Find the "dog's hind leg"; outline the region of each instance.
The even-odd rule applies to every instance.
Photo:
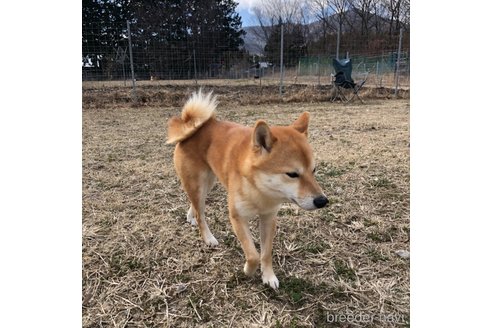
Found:
[[[214,246],[218,245],[218,242],[211,232],[205,218],[205,202],[207,194],[211,190],[215,183],[216,178],[211,170],[204,170],[192,176],[187,176],[187,178],[182,180],[183,187],[188,195],[190,200],[191,204],[187,214],[187,221],[194,225],[198,225],[202,238],[207,245]]]
[[[191,204],[187,213],[187,222],[194,226],[197,225],[196,216],[197,216],[196,211],[193,207]],[[204,200],[208,194],[211,190],[215,184],[215,176],[209,177],[209,180],[202,184],[203,187],[204,185],[205,191],[205,195],[203,196]],[[205,206],[204,204],[203,209]]]
[[[196,218],[195,220],[196,215],[192,205],[190,205],[190,207],[187,213],[187,222],[194,226],[197,225]]]
[[[213,172],[205,161],[197,155],[193,148],[188,148],[180,143],[176,147],[174,154],[175,169],[181,181],[182,187],[187,194],[191,204],[187,214],[187,222],[198,225],[202,238],[207,245],[216,246],[218,242],[211,232],[205,219],[205,202],[207,194],[212,188],[215,183],[216,178]]]

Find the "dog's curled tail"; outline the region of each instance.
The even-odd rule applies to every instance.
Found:
[[[217,104],[216,96],[212,96],[212,91],[205,96],[200,89],[197,93],[193,93],[191,97],[187,101],[184,106],[180,117],[175,116],[170,119],[168,123],[168,134],[167,143],[170,144],[180,142],[190,137],[206,122],[211,118],[215,118],[215,111]]]

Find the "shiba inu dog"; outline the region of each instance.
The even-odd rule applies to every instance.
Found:
[[[276,215],[282,203],[291,201],[307,211],[325,207],[328,202],[314,176],[315,166],[312,149],[308,143],[307,136],[309,114],[305,112],[289,126],[269,126],[264,120],[258,120],[253,128],[226,121],[220,121],[215,118],[216,100],[211,93],[204,95],[201,90],[192,95],[185,104],[180,117],[172,117],[168,123],[168,144],[177,143],[174,153],[175,168],[183,187],[191,203],[187,216],[187,222],[198,225],[202,238],[207,245],[216,246],[218,242],[209,229],[205,217],[205,199],[217,179],[227,190],[230,221],[246,257],[244,268],[245,275],[252,276],[261,263],[262,281],[274,289],[279,288],[279,282],[272,269],[272,245],[276,227]],[[261,255],[256,250],[247,221],[259,215],[259,224]]]

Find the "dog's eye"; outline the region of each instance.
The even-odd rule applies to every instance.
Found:
[[[316,171],[316,167],[315,167],[312,172],[315,173]]]
[[[299,174],[295,172],[287,172],[286,174],[291,178],[298,178],[299,176]]]

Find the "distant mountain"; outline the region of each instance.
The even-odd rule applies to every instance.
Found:
[[[348,32],[351,29],[360,29],[362,26],[362,21],[361,16],[364,16],[360,10],[355,8],[352,8],[347,11],[343,13],[344,17],[344,21],[342,27],[342,33]],[[390,19],[376,14],[372,13],[366,16],[367,22],[366,22],[368,29],[371,31],[382,30],[389,29]],[[329,16],[328,15],[326,24],[329,26],[328,33],[332,33],[336,34],[338,27],[338,19],[337,14],[333,14]],[[323,22],[320,20],[307,24],[310,31],[315,33],[322,33],[323,27]]]
[[[242,29],[247,33],[243,37],[245,50],[251,54],[255,54],[259,55],[264,54],[264,49],[266,42],[266,38],[263,29],[259,26],[247,26]],[[342,33],[348,32],[351,28],[357,30],[361,28],[361,18],[356,9],[351,9],[344,14],[346,20],[342,26]],[[388,18],[387,18],[374,14],[369,17],[367,24],[370,31],[388,31],[390,22]],[[319,20],[307,24],[304,26],[308,32],[310,41],[318,41],[323,35],[323,22]],[[336,14],[327,17],[327,33],[332,35],[337,33],[337,28],[338,24]],[[266,27],[268,34],[271,27]]]
[[[264,53],[264,49],[266,42],[264,37],[262,28],[259,26],[247,26],[242,29],[247,33],[243,37],[245,50],[252,54],[261,55]]]

